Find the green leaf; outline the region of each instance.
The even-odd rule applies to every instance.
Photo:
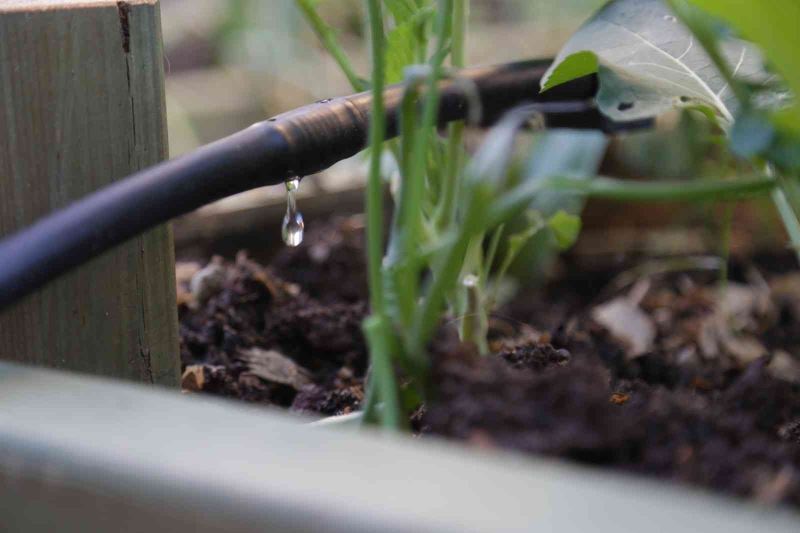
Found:
[[[422,7],[413,12],[410,16],[405,18],[388,33],[386,44],[386,78],[388,83],[397,83],[404,80],[404,68],[415,63],[415,50],[418,44],[420,26],[426,24],[434,14],[434,10],[427,7]]]
[[[533,210],[527,210],[525,214],[526,227],[520,231],[512,234],[508,237],[507,242],[506,261],[510,264],[525,244],[539,231],[546,225],[540,212]]]
[[[759,45],[771,65],[785,80],[795,95],[800,95],[800,32],[797,27],[800,22],[800,3],[796,0],[688,0],[693,4],[730,24],[745,38]],[[779,121],[782,125],[800,133],[800,106],[796,103],[782,114],[792,118]]]
[[[695,105],[709,105],[727,122],[731,122],[737,108],[736,99],[702,47],[685,27],[660,0],[615,0],[608,4],[574,34],[559,54],[543,81],[543,87],[553,87],[557,81],[563,82],[569,79],[563,71],[552,81],[561,64],[573,54],[591,52],[597,56],[600,88],[597,98],[600,109],[612,119],[623,121],[653,117],[676,106]],[[723,52],[738,77],[756,79],[764,76],[762,61],[756,49],[743,41],[728,39],[722,46]],[[572,73],[585,73],[585,68],[573,68]],[[584,67],[589,64],[585,56],[578,63]]]
[[[559,247],[562,251],[572,247],[577,240],[579,234],[581,229],[581,219],[577,216],[569,214],[562,210],[560,210],[549,219],[547,223],[553,234]]]
[[[540,231],[546,227],[544,219],[538,211],[530,209],[524,213],[524,224],[521,230],[511,234],[507,239],[505,253],[496,274],[494,286],[496,292],[501,285],[506,273],[519,254],[523,251],[525,247]],[[496,301],[496,295],[491,299]],[[547,242],[547,239],[541,242]]]
[[[598,58],[594,53],[586,51],[587,52],[578,52],[568,56],[550,71],[543,84],[541,90],[543,92],[553,87],[584,76],[598,72]]]
[[[396,23],[399,25],[411,18],[418,9],[413,0],[383,0],[386,6],[392,15]]]
[[[368,83],[357,75],[353,68],[349,58],[338,41],[337,32],[323,20],[317,11],[319,0],[294,0],[297,6],[326,49],[336,61],[340,68],[347,78],[354,90],[359,91],[363,91],[368,87]]]
[[[403,80],[403,71],[405,67],[414,63],[415,29],[415,24],[413,20],[409,20],[392,29],[387,35],[386,48],[386,79],[387,83],[397,83]]]

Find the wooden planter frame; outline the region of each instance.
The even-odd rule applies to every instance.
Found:
[[[672,532],[743,533],[794,533],[798,528],[800,517],[781,510],[762,508],[710,495],[697,490],[550,461],[491,451],[477,451],[456,443],[383,436],[374,432],[308,426],[301,418],[206,396],[188,396],[133,384],[0,363],[0,530],[6,532],[164,531],[183,532],[329,531],[356,532],[393,531],[540,531],[566,533]]]
[[[476,451],[458,444],[309,426],[304,419],[208,397],[185,397],[174,391],[0,362],[0,531],[120,531],[228,532],[273,531],[408,531],[709,532],[797,532],[800,517],[785,511],[759,508],[681,487],[493,451]],[[320,106],[288,114],[192,154],[112,185],[0,243],[0,272],[18,271],[0,279],[0,307],[10,304],[54,277],[123,241],[114,252],[126,259],[115,273],[99,263],[77,270],[56,292],[35,294],[27,311],[7,307],[0,339],[7,359],[12,342],[26,342],[23,361],[151,382],[175,383],[175,359],[154,379],[148,338],[140,337],[136,349],[113,343],[118,328],[147,333],[147,323],[161,328],[157,342],[175,345],[176,331],[171,235],[163,226],[145,239],[139,233],[212,199],[265,183],[250,173],[264,162],[281,171],[270,180],[281,180],[288,171],[317,169],[358,149],[365,141],[367,95],[354,95],[323,108],[343,110],[330,116]],[[158,0],[0,0],[0,131],[7,145],[0,154],[0,191],[30,188],[37,194],[0,198],[0,233],[7,234],[97,188],[159,161],[166,155]],[[116,290],[139,297],[153,288],[155,296],[125,303],[125,313],[103,314],[117,299],[94,305],[87,327],[111,346],[91,343],[69,362],[63,337],[73,334],[71,307],[31,303],[74,298],[79,310],[87,309],[86,294],[100,278],[109,280],[99,296],[101,302]],[[496,113],[522,99],[538,79],[519,68],[470,71],[491,97],[486,108]],[[316,162],[300,157],[319,150],[316,123],[339,116],[342,138]],[[133,208],[95,231],[87,214],[132,198],[147,208],[140,213]],[[443,96],[443,121],[464,117],[464,95],[452,88]],[[286,160],[270,159],[265,139],[285,148],[293,135],[305,138],[307,152],[289,150]],[[38,327],[44,319],[58,327],[59,339],[19,337],[17,327]],[[81,101],[70,111],[41,105],[51,93]],[[162,206],[148,187],[148,180],[166,179]],[[61,131],[70,131],[80,142],[63,155]],[[78,109],[106,128],[82,130]],[[585,80],[573,88],[587,98],[593,82]],[[48,42],[23,51],[17,44],[41,38]],[[211,189],[198,192],[197,176],[213,180]],[[518,84],[510,92],[500,84],[500,73]],[[64,247],[55,237],[73,238],[77,248]],[[40,261],[14,263],[30,252]],[[133,272],[148,285],[129,284]],[[598,114],[583,114],[583,119],[599,124]],[[55,161],[53,168],[37,166],[39,160]],[[251,155],[240,150],[242,146],[263,151]],[[145,317],[132,326],[130,316]],[[128,156],[118,158],[120,145]]]

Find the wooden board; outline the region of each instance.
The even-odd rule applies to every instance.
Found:
[[[130,173],[167,158],[167,146],[159,6],[156,0],[110,1],[0,0],[0,236],[8,235],[60,207]],[[169,226],[162,226],[130,241],[60,279],[0,315],[0,358],[154,383],[177,384],[179,367],[172,235]]]
[[[714,533],[795,533],[800,530],[800,516],[785,509],[759,508],[738,499],[716,497],[705,491],[668,482],[487,449],[468,449],[462,444],[429,437],[394,436],[334,427],[309,427],[299,418],[202,394],[180,394],[128,384],[0,363],[0,530],[6,533],[39,531],[65,533],[105,532],[234,533],[277,532],[403,532]]]

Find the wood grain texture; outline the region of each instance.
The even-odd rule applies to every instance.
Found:
[[[117,0],[0,0],[0,12],[21,11],[29,12],[37,10],[59,10],[77,8],[116,6],[121,1]],[[158,0],[128,0],[122,3],[133,5],[140,5],[145,4],[154,5],[158,3]]]
[[[42,1],[0,0],[0,236],[8,235],[53,210],[130,173],[167,158],[167,147],[159,5],[153,1]],[[0,315],[0,358],[154,383],[176,385],[179,369],[172,230],[165,225],[127,242],[43,289]]]

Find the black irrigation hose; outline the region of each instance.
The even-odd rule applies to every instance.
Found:
[[[218,199],[257,187],[281,183],[291,177],[312,174],[360,151],[366,144],[371,95],[367,92],[356,95],[321,101],[258,123],[242,131],[203,147],[187,155],[148,168],[95,192],[44,218],[0,242],[0,310],[60,275],[141,232]],[[539,95],[539,83],[550,62],[540,60],[462,70],[458,77],[473,82],[481,101],[483,122],[490,123],[505,111],[526,101],[541,102],[547,127],[593,128],[608,131],[639,126],[643,124],[614,124],[603,117],[592,104],[597,84],[593,76],[580,79]],[[439,124],[463,118],[468,114],[463,81],[444,81],[443,85]],[[402,86],[392,86],[385,91],[389,137],[397,135],[397,112],[403,93]]]

